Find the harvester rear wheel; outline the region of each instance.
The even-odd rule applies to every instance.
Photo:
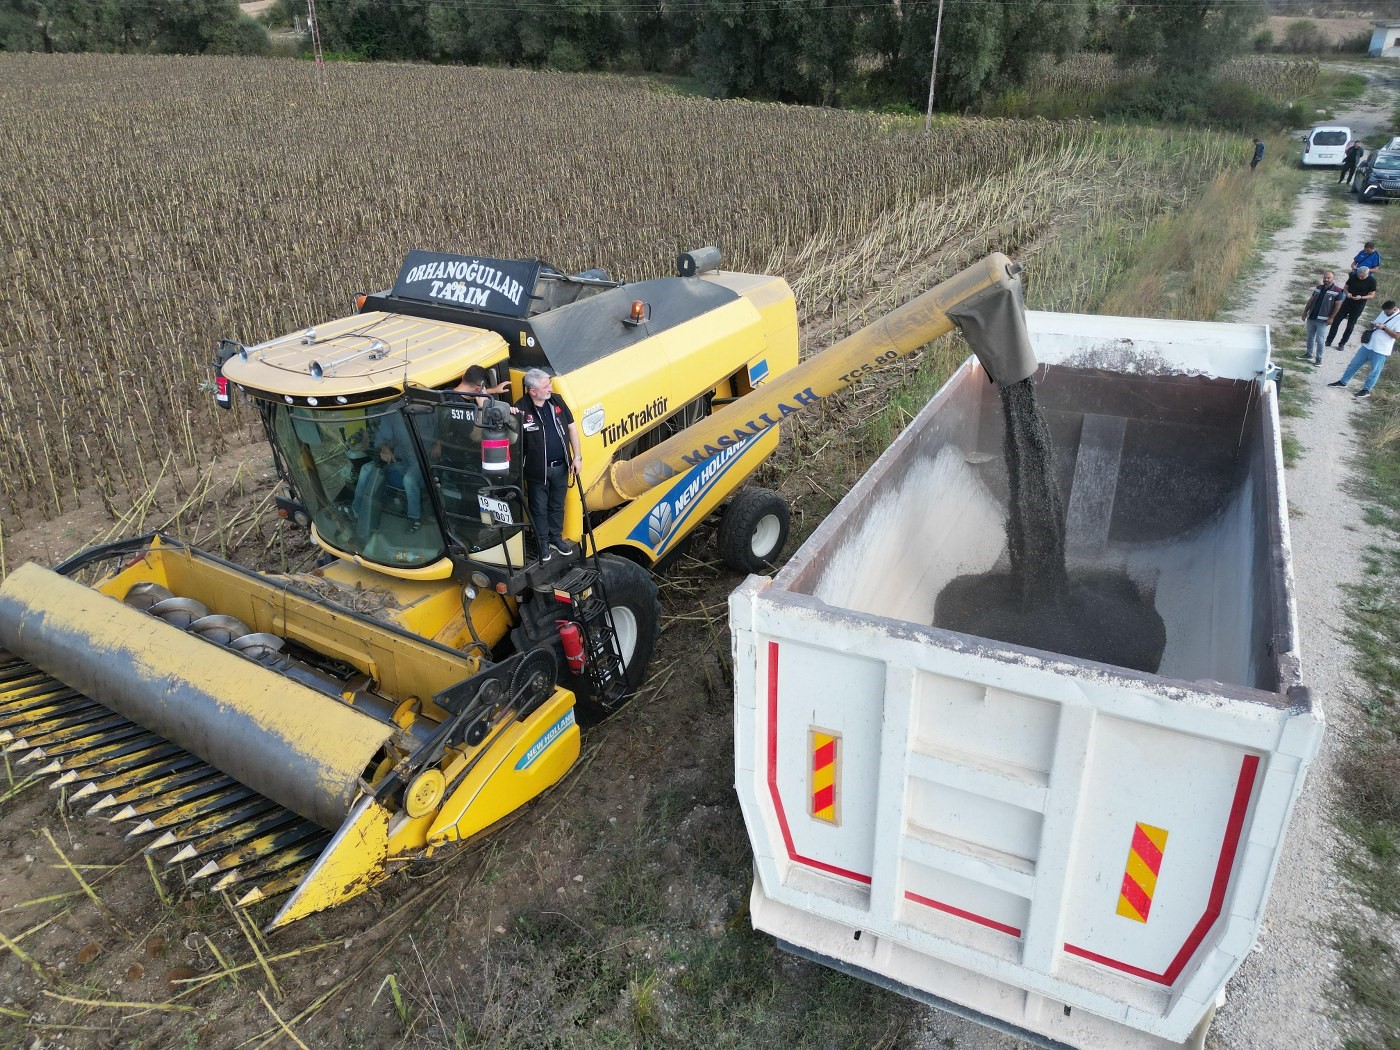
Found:
[[[747,487],[740,490],[729,503],[720,522],[718,541],[720,555],[725,564],[736,571],[747,573],[764,573],[774,569],[788,537],[790,512],[785,500],[778,493],[763,488]]]
[[[645,568],[621,556],[604,554],[597,558],[610,614],[619,638],[619,645],[629,687],[635,689],[645,680],[654,649],[661,613],[657,587],[651,575]]]

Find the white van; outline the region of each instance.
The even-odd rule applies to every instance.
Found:
[[[1343,126],[1321,126],[1313,129],[1306,137],[1301,162],[1304,167],[1317,166],[1342,166],[1347,145],[1352,141],[1352,133],[1350,128]]]

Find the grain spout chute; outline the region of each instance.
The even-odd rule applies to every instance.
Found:
[[[587,493],[588,506],[600,510],[616,506],[769,429],[963,324],[969,343],[993,375],[1024,377],[1034,372],[1034,359],[1024,327],[1020,267],[1001,252],[992,254],[744,396],[640,456],[611,465]]]

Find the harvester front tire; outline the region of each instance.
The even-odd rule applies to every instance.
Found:
[[[790,522],[790,512],[786,501],[777,493],[764,488],[748,487],[740,490],[729,503],[720,522],[718,541],[721,558],[728,567],[742,573],[766,573],[775,568],[788,537]]]
[[[607,601],[611,621],[617,634],[629,694],[637,689],[646,679],[656,642],[661,613],[657,585],[648,570],[624,557],[603,553],[598,558],[602,589]],[[599,721],[618,706],[606,708],[594,697],[586,675],[572,676],[567,682],[574,690],[579,701],[581,721],[586,725]]]
[[[661,615],[658,591],[654,579],[646,569],[636,563],[618,555],[603,554],[599,558],[603,587],[619,642],[629,686],[635,690],[645,680],[652,657]]]

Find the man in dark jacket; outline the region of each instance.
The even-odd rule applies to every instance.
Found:
[[[1354,175],[1364,153],[1364,148],[1357,140],[1353,140],[1347,148],[1344,154],[1344,159],[1338,181],[1340,183],[1348,182]]]
[[[1325,335],[1329,326],[1342,306],[1345,299],[1344,290],[1336,284],[1334,271],[1323,271],[1321,282],[1314,289],[1302,315],[1307,329],[1307,339],[1304,358],[1313,360],[1315,364],[1321,364]]]
[[[1252,172],[1262,160],[1265,152],[1265,143],[1257,137],[1254,141],[1254,151],[1250,166]]]
[[[553,391],[550,376],[541,369],[531,369],[524,376],[525,395],[516,403],[524,444],[524,470],[530,514],[539,546],[539,559],[546,562],[555,553],[571,556],[577,548],[562,537],[565,498],[571,475],[577,475],[581,465],[580,432],[570,409]]]
[[[1371,275],[1369,267],[1362,265],[1356,268],[1346,281],[1344,288],[1344,300],[1340,310],[1336,314],[1329,329],[1326,346],[1332,346],[1338,329],[1345,320],[1346,326],[1337,349],[1344,350],[1359,317],[1368,304],[1375,296],[1377,289],[1376,278]]]

